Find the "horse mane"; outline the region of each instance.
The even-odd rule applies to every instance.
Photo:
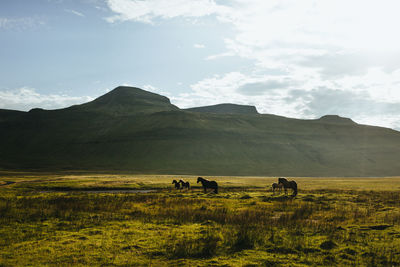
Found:
[[[278,178],[278,183],[282,183],[287,182],[289,181],[285,178],[283,177],[279,177],[281,178]]]

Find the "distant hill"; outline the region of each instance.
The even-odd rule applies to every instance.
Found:
[[[349,118],[344,118],[337,115],[325,115],[319,119],[319,121],[324,123],[339,124],[345,124],[352,125],[356,124],[354,121]]]
[[[360,125],[347,118],[331,115],[314,120],[301,120],[266,114],[259,114],[254,107],[228,104],[182,110],[171,104],[168,98],[133,87],[119,87],[91,102],[63,109],[53,110],[34,109],[28,112],[0,110],[0,169],[37,170],[61,170],[128,171],[138,173],[183,174],[208,175],[261,175],[284,176],[389,176],[400,175],[400,132],[385,128]]]
[[[165,111],[178,110],[179,108],[171,104],[169,98],[137,88],[133,87],[120,86],[100,97],[88,103],[71,107],[70,109],[84,111],[97,112],[115,115],[128,115],[144,113],[151,113]]]
[[[196,112],[209,113],[231,114],[259,114],[254,106],[243,105],[231,104],[217,104],[219,105],[206,106],[202,107],[198,107],[186,109],[188,111]]]

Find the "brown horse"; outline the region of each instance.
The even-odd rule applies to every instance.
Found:
[[[218,186],[217,182],[213,181],[210,181],[201,177],[198,177],[197,182],[198,184],[200,181],[203,187],[204,191],[205,194],[207,192],[207,188],[211,188],[214,189],[214,193],[218,194]]]
[[[190,183],[188,182],[186,182],[181,179],[179,182],[181,186],[182,189],[186,189],[184,188],[189,189],[190,189]]]
[[[181,189],[180,183],[175,180],[174,181],[173,179],[172,184],[175,184],[175,189]]]
[[[282,190],[283,184],[275,183],[273,183],[271,187],[272,187],[272,192],[275,193],[275,190],[278,189],[280,193]]]
[[[285,192],[286,195],[287,193],[287,188],[289,188],[293,190],[292,198],[296,196],[298,191],[297,187],[297,183],[294,181],[289,181],[285,178],[281,177],[282,178],[278,178],[278,184],[282,184],[284,188]]]

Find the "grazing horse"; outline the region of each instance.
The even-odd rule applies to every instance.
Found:
[[[275,190],[278,189],[280,193],[282,190],[283,184],[277,183],[273,183],[272,186],[272,192],[275,193]]]
[[[190,189],[190,183],[188,182],[186,182],[181,179],[179,182],[181,186],[182,189],[186,189],[184,188],[189,189]]]
[[[282,178],[278,178],[278,183],[283,185],[285,192],[286,195],[287,193],[287,188],[289,188],[293,190],[293,197],[297,195],[297,183],[294,181],[289,181],[285,178],[281,177]]]
[[[175,180],[174,181],[173,179],[172,184],[175,184],[175,189],[181,189],[180,183]]]
[[[201,177],[198,177],[197,179],[197,183],[201,182],[202,185],[204,190],[204,193],[206,193],[206,189],[209,188],[210,188],[214,189],[214,193],[218,194],[218,186],[217,182],[213,181],[210,181]]]

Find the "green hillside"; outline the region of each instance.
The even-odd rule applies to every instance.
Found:
[[[89,103],[58,110],[47,110],[35,109],[25,113],[0,111],[0,169],[69,170],[115,170],[148,173],[214,175],[335,176],[385,176],[400,175],[400,132],[385,128],[359,125],[349,119],[336,116],[325,116],[317,120],[301,120],[256,113],[245,114],[219,111],[205,112],[182,110],[171,104],[168,98],[136,88],[119,87]]]
[[[196,112],[209,113],[214,113],[233,114],[259,114],[254,106],[243,105],[231,104],[219,104],[217,105],[216,105],[200,107],[185,109],[188,111]]]

